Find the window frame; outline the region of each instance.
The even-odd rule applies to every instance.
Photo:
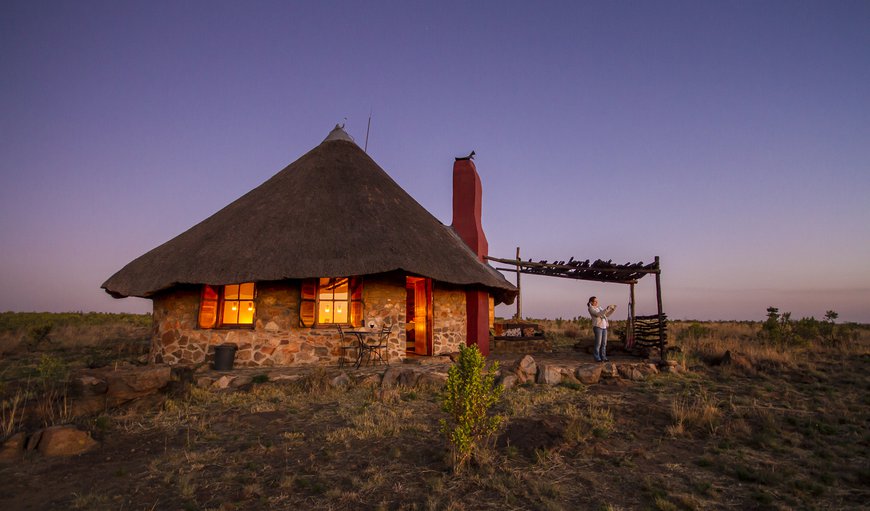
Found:
[[[257,282],[242,282],[237,284],[217,285],[211,285],[205,284],[202,288],[197,316],[197,329],[206,330],[218,330],[225,329],[229,330],[238,329],[254,329],[256,324],[256,316],[258,307],[257,300]],[[238,302],[240,309],[243,302],[251,302],[253,305],[253,309],[250,323],[225,323],[224,310],[225,304],[228,302]],[[204,326],[202,322],[206,301],[215,303],[214,307],[216,308],[214,322],[209,326]],[[253,286],[252,298],[241,299],[241,285],[250,284]],[[238,298],[230,300],[226,299],[227,291],[227,286],[239,286],[239,290],[236,295]],[[217,294],[217,298],[206,298],[210,291]]]
[[[333,328],[337,326],[358,327],[363,325],[364,303],[362,298],[363,280],[361,276],[349,276],[347,277],[322,277],[303,280],[301,284],[302,288],[300,304],[300,325],[305,328]],[[322,284],[321,279],[335,280],[340,279],[347,279],[348,292],[346,300],[331,300],[334,308],[336,302],[347,304],[347,322],[332,322],[326,323],[320,322],[321,294]],[[310,324],[305,321],[310,319]],[[309,292],[313,287],[313,293]],[[304,310],[309,308],[310,312]]]

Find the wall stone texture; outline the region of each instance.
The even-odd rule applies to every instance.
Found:
[[[465,289],[441,283],[436,283],[433,287],[433,355],[441,355],[459,351],[460,347],[465,345],[467,337],[467,327],[466,296]]]
[[[181,286],[153,297],[153,330],[150,357],[151,363],[180,364],[212,363],[214,359],[214,346],[227,343],[236,345],[235,364],[241,366],[288,366],[310,364],[332,365],[338,363],[342,343],[336,327],[303,327],[299,320],[300,281],[287,281],[258,283],[255,302],[256,310],[254,327],[198,329],[197,322],[201,291],[201,286]],[[366,327],[372,324],[378,329],[385,325],[392,326],[384,356],[389,361],[395,362],[405,357],[406,292],[404,275],[389,274],[365,278],[363,286],[364,319]],[[465,289],[435,282],[433,294],[434,327],[433,332],[433,355],[457,352],[466,340]]]

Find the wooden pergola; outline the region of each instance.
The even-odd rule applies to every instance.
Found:
[[[523,261],[520,257],[520,248],[517,246],[516,259],[510,259],[486,256],[488,260],[513,266],[512,268],[494,268],[499,271],[517,273],[516,285],[519,292],[517,298],[517,319],[522,320],[521,275],[525,274],[609,283],[628,284],[630,288],[629,295],[629,321],[626,334],[633,337],[638,334],[636,341],[638,345],[653,346],[657,344],[662,358],[665,358],[666,331],[665,324],[666,319],[662,305],[660,257],[656,256],[653,263],[645,265],[641,262],[636,263],[614,264],[611,260],[605,261],[599,259],[593,262],[571,258],[567,261]],[[635,315],[635,286],[641,278],[650,274],[655,274],[657,307],[658,315],[639,317]]]

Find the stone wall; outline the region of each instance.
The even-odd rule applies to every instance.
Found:
[[[335,327],[307,328],[301,326],[299,317],[300,287],[299,280],[257,284],[255,326],[246,328],[198,329],[197,322],[201,288],[197,286],[183,286],[153,298],[154,331],[150,358],[152,362],[172,364],[194,364],[214,361],[214,346],[229,343],[238,346],[234,362],[241,366],[286,366],[306,364],[338,364],[342,342]],[[364,317],[366,326],[373,324],[379,329],[384,325],[392,325],[385,356],[391,362],[405,357],[405,276],[397,273],[375,277],[366,277],[363,287]],[[434,322],[433,355],[456,352],[466,340],[465,294],[462,288],[436,283],[433,295]]]
[[[238,348],[235,357],[236,365],[253,366],[291,365],[318,363],[337,363],[340,340],[336,328],[301,328],[299,321],[299,283],[290,283],[263,283],[258,286],[256,302],[256,322],[253,328],[235,328],[199,329],[196,324],[201,290],[197,287],[181,288],[155,297],[153,301],[153,314],[155,330],[152,340],[151,360],[156,363],[179,364],[193,364],[212,361],[214,356],[214,346],[226,343],[235,344]]]
[[[434,315],[433,336],[433,355],[446,354],[459,351],[460,346],[465,345],[467,336],[466,294],[464,289],[440,283],[435,283],[433,291],[433,311]]]

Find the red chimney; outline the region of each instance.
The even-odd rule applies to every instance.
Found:
[[[455,231],[477,255],[483,263],[484,256],[488,255],[488,244],[481,223],[482,188],[480,179],[473,161],[469,158],[456,159],[453,169],[453,217],[452,226]]]
[[[477,256],[481,262],[485,262],[484,256],[488,255],[488,244],[481,224],[482,184],[470,155],[465,158],[456,158],[453,169],[453,215],[452,228]],[[476,289],[467,289],[466,294],[467,332],[467,345],[477,345],[483,355],[489,355],[489,294],[486,290]]]

